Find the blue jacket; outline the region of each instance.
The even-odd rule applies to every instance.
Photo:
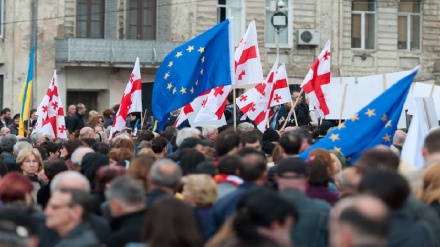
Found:
[[[291,238],[296,247],[324,247],[328,246],[328,220],[331,207],[328,203],[322,200],[309,198],[302,192],[292,189],[287,189],[279,192],[280,196],[287,200],[295,206],[298,211],[299,218],[291,231]]]
[[[239,186],[236,190],[225,196],[216,202],[210,213],[208,224],[208,228],[207,230],[209,237],[212,237],[220,228],[229,216],[233,215],[236,211],[237,204],[243,194],[250,189],[256,186],[258,186],[251,182],[245,182]]]

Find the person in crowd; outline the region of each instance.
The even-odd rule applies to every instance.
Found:
[[[175,126],[168,126],[165,128],[164,135],[164,136],[167,140],[167,155],[173,152],[174,151],[173,148],[172,140],[173,138],[175,139],[177,135],[178,130],[177,129]]]
[[[134,141],[130,138],[126,139],[122,139],[116,142],[115,146],[113,147],[118,148],[126,148],[130,150],[133,154],[135,151],[135,145]]]
[[[92,211],[99,216],[103,216],[102,207],[103,209],[104,205],[102,204],[106,202],[106,198],[105,194],[106,188],[108,188],[112,180],[120,176],[124,175],[126,171],[124,167],[118,166],[113,167],[111,166],[101,166],[96,172],[95,181],[95,185],[94,190],[92,195],[93,205]],[[103,215],[108,216],[110,215]]]
[[[195,174],[196,172],[197,165],[201,163],[202,162],[206,161],[206,156],[202,153],[199,151],[195,149],[183,149],[181,152],[181,156],[179,164],[180,168],[181,167],[183,175],[184,176],[191,174]]]
[[[114,166],[119,165],[126,167],[127,167],[134,153],[129,149],[127,148],[112,148],[108,154],[109,162],[110,166]]]
[[[342,198],[354,195],[358,193],[358,184],[361,182],[352,180],[358,178],[357,174],[356,176],[357,171],[355,167],[348,167],[341,171],[340,171],[336,177],[335,182],[336,185],[340,194],[341,199]]]
[[[155,157],[156,159],[160,159],[164,157],[167,152],[168,146],[168,142],[166,138],[161,136],[160,136],[153,138],[151,141],[152,147],[151,147],[155,155]]]
[[[50,189],[51,183],[53,179],[56,175],[60,173],[68,170],[67,165],[66,165],[64,160],[60,159],[53,159],[49,160],[43,161],[43,164],[44,172],[47,177],[49,181],[48,184],[45,185],[38,190],[37,195],[37,201],[36,201],[43,209],[45,208],[50,197]]]
[[[173,159],[171,160],[177,161],[180,156],[180,146],[183,142],[186,139],[191,137],[195,138],[200,139],[201,133],[198,129],[194,128],[181,128],[177,133],[176,138],[176,142],[177,150],[174,152],[167,155],[166,158]]]
[[[403,145],[405,141],[407,133],[402,130],[399,129],[395,131],[393,138],[393,142],[390,148],[396,155],[400,157]]]
[[[82,165],[82,161],[85,155],[90,153],[94,153],[93,149],[89,147],[80,146],[74,150],[71,156],[72,168],[72,170],[79,171],[81,170]]]
[[[330,247],[348,247],[365,246],[384,247],[388,246],[388,240],[391,226],[389,211],[386,204],[379,199],[375,197],[367,195],[358,195],[353,197],[345,198],[336,203],[330,214]]]
[[[38,132],[36,132],[31,135],[29,139],[30,139],[31,143],[34,147],[38,147],[39,146],[45,141],[46,141],[46,139],[44,135]]]
[[[437,246],[439,240],[438,235],[432,227],[427,222],[414,220],[402,210],[410,193],[410,189],[409,185],[404,178],[395,171],[391,170],[376,170],[368,173],[364,176],[359,187],[360,192],[363,193],[370,194],[379,198],[389,207],[391,215],[391,229],[388,246],[397,246],[401,247],[410,246]]]
[[[147,206],[153,205],[156,200],[161,197],[166,196],[173,196],[175,193],[180,183],[180,180],[182,176],[182,171],[180,167],[173,161],[167,158],[155,161],[152,166],[149,174],[147,177],[147,179],[150,189],[146,194],[146,198]]]
[[[222,230],[207,245],[207,247],[215,246],[226,247],[246,247],[250,246],[261,247],[289,247],[293,246],[290,237],[290,231],[298,218],[298,214],[295,206],[290,203],[271,190],[263,187],[264,188],[254,188],[246,192],[240,199],[237,205],[237,214],[225,223]],[[224,230],[229,228],[229,234]]]
[[[217,186],[215,182],[212,177],[208,175],[198,174],[192,174],[182,178],[183,185],[183,189],[182,193],[183,197],[183,200],[195,208],[199,218],[201,219],[202,227],[204,234],[207,239],[208,236],[207,227],[208,225],[209,215],[215,202],[217,201]]]
[[[45,210],[46,222],[46,226],[50,229],[52,229],[60,236],[61,240],[54,246],[73,246],[99,246],[99,241],[89,223],[90,207],[90,196],[84,191],[76,189],[62,189],[53,191],[50,200]]]
[[[109,160],[106,156],[102,154],[92,153],[87,153],[82,159],[80,172],[89,180],[91,187],[92,192],[95,192],[96,178],[97,172],[101,167],[108,166],[109,164]]]
[[[217,155],[216,162],[218,162],[218,159],[226,155],[235,154],[238,150],[240,147],[240,142],[241,144],[239,133],[232,128],[230,128],[225,130],[220,133],[219,134],[216,140],[217,140],[215,145],[216,155]]]
[[[110,147],[108,143],[96,142],[98,143],[96,143],[91,147],[94,151],[94,152],[103,154],[107,156],[110,151]]]
[[[11,134],[10,134],[3,136],[1,139],[0,146],[3,151],[0,155],[0,156],[8,167],[8,170],[17,170],[16,165],[16,158],[13,152],[14,145],[17,143],[17,139],[15,135]]]
[[[239,176],[243,179],[244,183],[240,185],[237,189],[217,201],[212,210],[210,218],[210,224],[208,228],[208,232],[210,237],[214,235],[225,221],[230,216],[236,212],[238,201],[245,192],[254,187],[264,185],[267,176],[266,165],[266,158],[264,153],[253,148],[245,148],[244,151],[248,153],[242,156],[242,165],[239,169]]]
[[[147,176],[149,175],[151,168],[153,164],[156,160],[154,156],[148,155],[138,155],[134,157],[133,157],[127,170],[127,175],[128,175],[137,181],[141,184],[145,192],[149,191],[150,189],[147,180]]]
[[[147,246],[151,247],[174,246],[203,247],[204,243],[204,238],[198,227],[195,214],[192,208],[184,202],[178,199],[171,197],[164,197],[157,200],[150,208],[144,226],[142,236],[142,243],[127,245],[127,247],[136,247]]]
[[[105,109],[102,114],[104,118],[104,127],[107,128],[107,127],[112,125],[115,113],[112,109]]]
[[[28,208],[15,205],[12,207],[0,207],[0,235],[1,233],[0,242],[0,246],[5,247],[34,247],[38,246],[39,242],[39,238],[36,225],[29,212]]]
[[[0,137],[4,136],[8,134],[11,134],[11,130],[7,127],[2,127],[0,130]]]
[[[32,130],[33,130],[33,128],[37,122],[38,116],[36,114],[37,109],[31,109],[29,115],[29,120],[24,120],[23,122],[25,131]],[[30,120],[30,124],[29,122]]]
[[[292,99],[294,102],[297,101],[297,104],[295,108],[296,118],[297,118],[298,126],[309,125],[310,125],[310,121],[311,121],[309,113],[309,109],[307,105],[302,101],[303,98],[299,91],[294,91],[293,94],[293,99]]]
[[[12,111],[8,108],[5,108],[1,110],[0,115],[0,128],[5,127],[10,124],[11,112]]]
[[[261,138],[258,132],[260,132],[257,130],[254,130],[250,131],[244,132],[240,134],[240,138],[242,146],[243,147],[256,148],[254,149],[260,150],[262,149]]]
[[[97,132],[104,132],[104,117],[101,115],[95,115],[97,116],[93,116],[90,120],[90,127],[94,130],[95,134]]]
[[[419,193],[418,198],[426,204],[436,212],[440,218],[440,160],[439,162],[434,163],[425,169],[423,177],[423,186]]]
[[[19,130],[18,130],[20,118],[20,114],[15,114],[14,116],[11,124],[7,126],[10,130],[11,131],[10,133],[14,135],[18,135]]]
[[[243,132],[253,131],[255,129],[254,125],[248,122],[243,122],[239,124],[238,124],[236,129],[237,129],[238,134],[245,133]]]
[[[39,146],[46,150],[46,152],[45,156],[46,156],[48,160],[57,159],[60,157],[60,146],[57,144],[53,142],[49,141],[45,141]]]
[[[112,218],[110,223],[112,228],[112,234],[109,236],[108,247],[114,247],[125,246],[125,244],[135,242],[141,242],[143,224],[144,224],[146,213],[147,213],[143,187],[136,181],[128,176],[120,176],[112,181],[106,191],[106,195],[110,211]]]
[[[10,203],[21,204],[29,206],[33,203],[32,197],[33,185],[31,181],[25,176],[16,171],[12,171],[3,176],[0,181],[0,200],[2,204]]]
[[[216,175],[217,175],[217,169],[213,161],[205,161],[200,163],[199,163],[196,168],[196,174],[205,174],[210,176],[213,177]]]
[[[324,149],[318,148],[317,148],[309,152],[309,160],[313,159],[316,156],[321,156],[327,165],[328,185],[329,190],[333,192],[338,193],[338,191],[334,181],[336,174],[340,171],[340,167],[337,163],[336,165],[334,161],[330,152]],[[339,161],[337,158],[335,160]]]
[[[219,133],[218,130],[217,126],[213,125],[205,125],[203,128],[202,134],[204,138],[210,142],[210,147],[214,147],[215,145],[216,139]]]
[[[69,105],[68,108],[68,116],[74,116],[76,112],[76,106],[74,105]]]
[[[291,232],[291,237],[296,246],[327,246],[328,234],[328,220],[331,207],[326,201],[322,200],[309,198],[305,193],[308,185],[309,175],[306,170],[307,165],[300,157],[290,157],[282,160],[277,166],[277,170],[276,179],[280,196],[294,205],[300,216]]]
[[[133,130],[137,129],[140,130],[142,126],[141,125],[141,113],[139,112],[133,112],[128,115],[127,120],[129,123],[128,122],[128,127],[129,127]]]
[[[91,120],[97,116],[101,115],[97,112],[98,111],[92,110],[90,112],[89,110],[88,119],[85,125],[86,126],[91,127]]]
[[[307,196],[311,198],[322,199],[326,201],[332,205],[339,199],[339,194],[330,190],[329,187],[329,177],[328,173],[329,169],[329,164],[327,160],[321,155],[311,156],[307,163],[307,167],[309,175],[308,184],[306,191]]]
[[[33,188],[32,195],[33,202],[37,202],[37,193],[39,189],[45,185],[45,182],[37,176],[37,173],[43,169],[43,165],[40,153],[37,149],[33,148],[34,149],[25,149],[21,151],[17,156],[17,163],[21,168],[23,175],[27,176],[33,184]]]
[[[82,146],[82,142],[78,139],[70,139],[66,141],[63,144],[61,151],[60,157],[65,160],[67,167],[68,165],[69,170],[73,169],[73,164],[71,160],[71,156],[74,151],[79,147]]]
[[[95,130],[90,127],[82,127],[80,131],[79,138],[82,140],[90,138],[94,138]]]
[[[219,199],[236,190],[244,181],[238,176],[240,167],[242,166],[242,158],[237,155],[226,155],[220,159],[217,166],[218,174],[214,176],[214,179],[217,184],[218,188],[218,197]]]

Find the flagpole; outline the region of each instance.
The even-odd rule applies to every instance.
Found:
[[[236,130],[237,123],[236,114],[236,96],[235,85],[234,83],[233,90],[233,120],[234,130]]]
[[[296,114],[294,111],[295,108],[298,103],[299,99],[300,98],[303,92],[303,90],[302,88],[299,94],[300,96],[298,97],[297,98],[294,104],[293,103],[292,99],[291,102],[292,106],[291,108],[285,122],[284,123],[281,129],[282,130],[284,130],[286,126],[287,122],[287,118],[288,119],[291,117],[292,113],[293,112],[295,120],[296,125],[298,126],[298,124]]]
[[[144,120],[144,116],[146,116],[147,109],[145,109],[144,114],[143,116],[141,111],[141,126],[140,130],[144,129],[143,128]]]
[[[340,110],[339,125],[340,125],[342,121],[342,117],[345,104],[346,95],[347,87],[347,83],[346,85],[345,83],[344,88],[341,104]]]

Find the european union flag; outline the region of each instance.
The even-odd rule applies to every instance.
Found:
[[[165,57],[156,74],[153,89],[152,106],[153,114],[160,122],[158,130],[163,128],[171,111],[175,110],[191,102],[202,93],[216,87],[226,85],[231,85],[233,81],[233,47],[230,27],[232,24],[229,20],[225,20],[191,40],[178,47]]]
[[[413,80],[419,70],[418,66],[411,74],[401,79],[395,84],[350,118],[333,130],[307,150],[299,155],[303,159],[307,159],[310,151],[316,148],[322,148],[328,150],[337,150],[343,153],[347,160],[351,163],[355,162],[360,156],[364,150],[368,149],[380,144],[390,146],[392,143],[393,136],[396,129],[403,106]]]

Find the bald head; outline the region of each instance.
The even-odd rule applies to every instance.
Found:
[[[406,138],[407,133],[401,130],[396,130],[394,134],[393,141],[393,145],[402,146],[403,146],[404,143]]]
[[[89,138],[94,138],[94,130],[90,127],[83,127],[80,131],[80,139]]]
[[[359,196],[345,198],[338,202],[331,211],[330,218],[330,246],[335,247],[364,246],[386,246],[388,241],[388,236],[390,229],[390,223],[389,212],[386,205],[380,199],[366,195],[361,195]]]
[[[159,186],[171,189],[175,189],[179,183],[182,176],[182,171],[180,167],[176,163],[170,159],[162,159],[153,163],[150,174],[151,180],[153,186]]]
[[[10,129],[7,127],[2,127],[0,130],[0,135],[3,136],[4,136],[11,133]]]

